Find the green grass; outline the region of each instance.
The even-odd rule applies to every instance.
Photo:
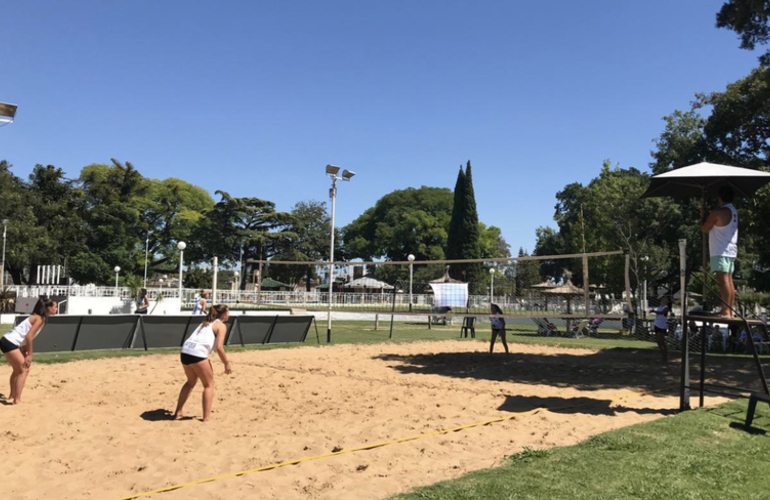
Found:
[[[396,496],[393,500],[459,500],[482,499],[552,500],[627,499],[664,500],[675,499],[706,500],[757,500],[770,498],[770,435],[770,419],[767,404],[760,404],[754,424],[760,430],[752,434],[730,425],[744,421],[746,401],[738,401],[711,409],[686,412],[673,417],[628,427],[595,436],[576,446],[542,450],[526,450],[508,458],[503,466],[471,473],[457,479],[439,483]]]
[[[381,320],[376,331],[372,321],[334,321],[332,333],[333,344],[369,344],[385,342],[397,343],[419,341],[459,340],[460,325],[434,325],[430,331],[425,323],[404,323],[398,322],[394,324],[393,339],[389,339],[390,323],[386,320]],[[584,338],[578,339],[537,336],[534,330],[524,328],[514,334],[509,332],[507,339],[512,344],[516,343],[564,347],[598,349],[628,348],[633,349],[652,349],[656,346],[649,342],[637,341],[619,337],[608,339]],[[180,348],[164,348],[164,349],[84,351],[57,353],[35,353],[35,361],[41,363],[62,363],[81,360],[143,356],[150,354],[177,354]],[[303,345],[316,345],[327,346],[326,339],[326,322],[318,321],[318,337],[312,324],[305,344],[276,344],[241,347],[228,346],[228,351],[236,352],[297,347]],[[489,327],[482,326],[477,331],[477,339],[466,339],[472,342],[488,343],[490,339]],[[11,325],[0,325],[0,336],[11,329]],[[498,341],[497,350],[501,351],[502,347]]]

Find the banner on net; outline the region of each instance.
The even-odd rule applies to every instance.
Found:
[[[434,307],[467,307],[468,299],[468,283],[429,283],[434,293]]]

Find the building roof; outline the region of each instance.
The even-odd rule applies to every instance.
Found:
[[[366,276],[352,281],[344,285],[344,288],[355,288],[384,289],[393,289],[394,287],[382,281],[380,281],[371,277]]]
[[[261,280],[261,288],[278,288],[280,287],[293,288],[292,285],[286,284],[268,277]]]

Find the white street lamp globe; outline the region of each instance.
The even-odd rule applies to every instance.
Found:
[[[495,269],[494,268],[490,268],[489,271],[490,275],[493,275],[495,273]]]
[[[407,258],[409,262],[413,262],[415,260],[415,256],[413,254],[409,254]]]
[[[237,271],[235,271],[234,274],[235,277],[237,277],[241,274]]]
[[[114,272],[119,273],[121,269],[120,266],[115,266],[114,268]]]
[[[181,251],[182,251],[186,248],[186,244],[184,241],[180,241],[179,243],[178,241],[177,248]]]

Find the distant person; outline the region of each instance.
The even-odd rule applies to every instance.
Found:
[[[668,361],[668,351],[666,341],[668,330],[668,315],[670,310],[668,297],[663,297],[660,304],[656,309],[651,311],[655,313],[654,326],[656,341],[660,349],[664,363]]]
[[[720,315],[727,318],[732,318],[735,298],[735,289],[732,276],[734,271],[738,247],[738,212],[732,204],[734,193],[730,186],[725,185],[718,190],[718,202],[720,206],[712,211],[702,224],[702,233],[709,233],[710,267],[716,274],[716,278],[719,284],[722,303]],[[705,216],[704,207],[701,206],[701,216]]]
[[[625,327],[631,333],[633,332],[635,324],[636,308],[636,302],[631,300],[631,304],[625,301],[623,308],[626,318],[624,319]]]
[[[187,380],[180,392],[174,418],[180,418],[185,404],[192,390],[200,378],[203,386],[203,422],[210,420],[214,391],[214,371],[208,356],[215,348],[225,368],[225,374],[232,374],[232,368],[224,349],[224,343],[227,330],[225,323],[229,317],[229,311],[227,305],[218,304],[211,307],[203,323],[197,328],[183,345],[181,352],[181,361]]]
[[[506,354],[509,354],[505,331],[506,325],[505,321],[503,317],[490,317],[491,323],[492,333],[490,345],[490,354],[492,354],[495,342],[498,335],[499,335],[505,350]],[[494,303],[490,305],[491,314],[498,315],[502,315],[503,312],[499,306]]]
[[[21,404],[21,396],[33,359],[33,341],[40,332],[50,316],[56,314],[58,305],[54,300],[40,298],[36,304],[31,315],[12,329],[0,339],[0,348],[13,369],[10,379],[10,398],[16,404]]]
[[[146,288],[142,288],[139,293],[136,300],[136,305],[135,314],[148,314],[149,301]]]
[[[195,315],[206,315],[208,293],[205,291],[201,291],[199,299],[196,302],[192,314]]]

